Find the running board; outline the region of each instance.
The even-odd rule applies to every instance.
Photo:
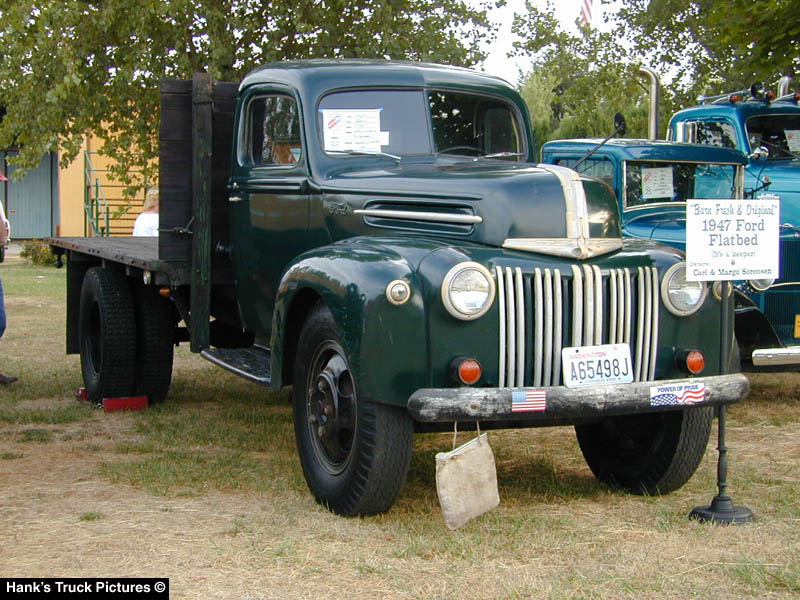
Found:
[[[205,359],[233,373],[256,383],[269,384],[271,380],[271,361],[270,350],[265,347],[256,345],[246,348],[207,348],[200,353]]]

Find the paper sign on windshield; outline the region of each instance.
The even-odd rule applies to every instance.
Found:
[[[686,236],[687,281],[693,281],[768,279],[779,277],[779,224],[780,198],[773,194],[765,194],[755,199],[747,200],[725,199],[687,199]]]
[[[642,195],[644,199],[663,198],[672,198],[674,193],[673,188],[673,173],[671,167],[660,167],[656,168],[642,168]]]
[[[788,146],[788,149],[792,152],[800,152],[800,130],[786,130],[784,131]]]
[[[357,151],[380,152],[382,138],[380,128],[380,109],[322,109],[324,147],[326,151]]]

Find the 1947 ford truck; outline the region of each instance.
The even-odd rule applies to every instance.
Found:
[[[291,384],[295,429],[302,469],[316,500],[343,516],[389,510],[407,477],[414,431],[451,430],[454,422],[479,423],[482,428],[573,425],[589,467],[599,479],[635,493],[666,493],[683,485],[696,470],[707,445],[715,405],[737,402],[747,393],[747,379],[730,371],[733,338],[730,299],[715,287],[686,281],[682,252],[647,240],[622,239],[616,198],[604,183],[559,166],[535,166],[528,110],[516,90],[498,78],[458,68],[386,61],[302,61],[268,65],[249,74],[239,85],[213,83],[206,77],[163,84],[160,138],[161,235],[157,238],[56,238],[49,241],[68,261],[67,351],[79,354],[90,400],[141,393],[158,403],[168,395],[173,345],[186,340],[208,360],[277,389]]]

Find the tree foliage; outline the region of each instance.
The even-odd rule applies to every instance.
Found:
[[[754,82],[774,83],[787,67],[799,67],[800,60],[800,0],[621,0],[619,10],[607,17],[614,27],[608,34],[591,28],[581,28],[574,34],[568,33],[555,17],[552,4],[540,9],[527,2],[526,11],[515,18],[516,53],[531,57],[533,69],[521,89],[534,114],[538,143],[559,137],[598,136],[610,132],[613,112],[621,111],[628,120],[628,136],[645,137],[647,132],[648,95],[639,73],[640,65],[654,69],[665,84],[661,90],[660,135],[664,134],[668,116],[678,108],[693,103],[699,94],[715,94],[749,87]]]
[[[158,84],[162,78],[189,78],[194,72],[205,71],[220,80],[235,80],[255,66],[271,61],[319,57],[387,57],[471,65],[482,58],[477,43],[491,35],[485,11],[469,9],[463,0],[7,0],[0,9],[0,105],[8,111],[0,123],[0,148],[19,147],[18,163],[23,167],[33,167],[47,151],[60,152],[62,166],[76,159],[85,132],[94,132],[106,142],[100,151],[118,160],[116,175],[125,182],[133,168],[152,176],[159,117]]]
[[[613,114],[621,111],[627,119],[629,135],[647,136],[647,90],[638,75],[639,66],[628,59],[625,51],[612,34],[584,28],[574,34],[566,32],[555,16],[553,6],[549,4],[545,9],[536,8],[529,0],[526,14],[517,15],[513,29],[519,40],[515,46],[517,54],[531,56],[533,70],[523,83],[521,91],[531,110],[537,146],[550,139],[569,137],[606,137],[613,129]]]
[[[774,82],[784,70],[800,66],[800,0],[625,0],[616,16],[617,34],[625,37],[640,56],[647,56],[660,67],[675,74],[678,87],[685,95],[722,92],[748,87],[753,81]]]

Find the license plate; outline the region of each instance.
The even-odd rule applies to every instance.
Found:
[[[796,314],[795,316],[794,329],[794,337],[796,338],[800,338],[800,314]]]
[[[629,345],[625,344],[609,344],[604,345],[573,347],[562,348],[562,359],[564,382],[566,386],[570,388],[621,383],[629,383],[633,381],[633,371]]]

